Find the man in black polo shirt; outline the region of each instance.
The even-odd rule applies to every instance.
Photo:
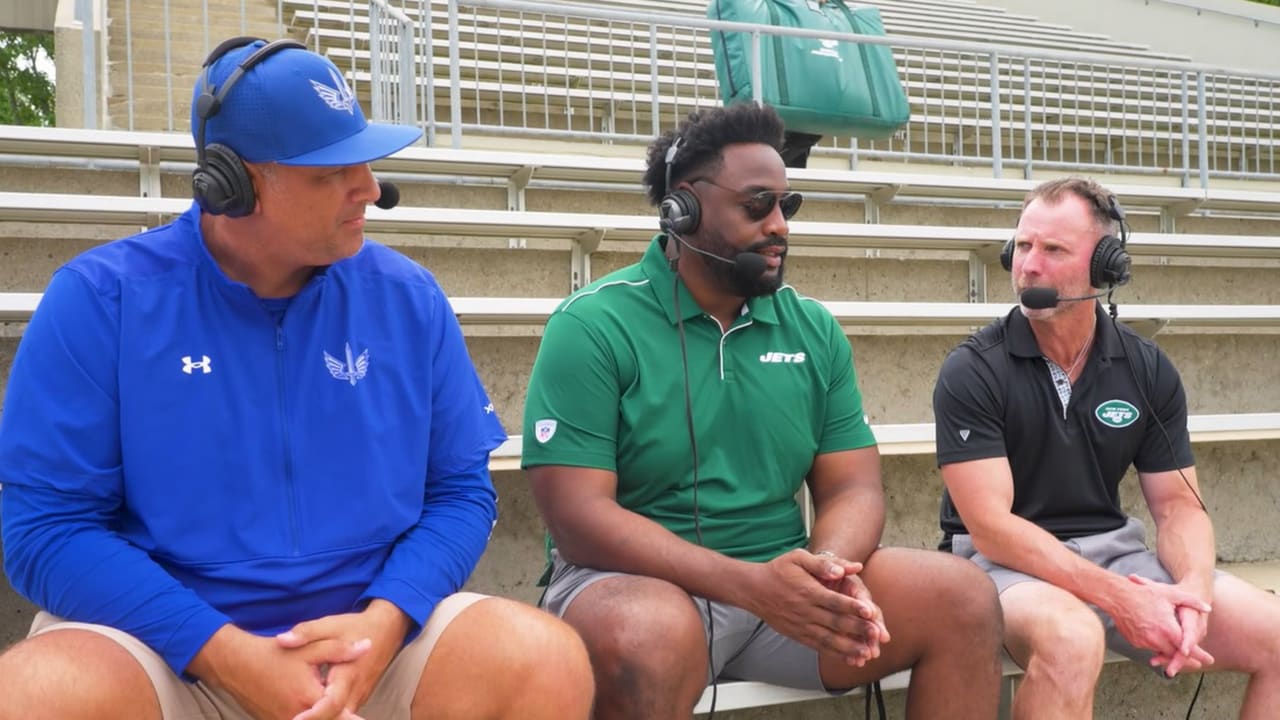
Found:
[[[1024,304],[969,338],[945,359],[934,394],[938,458],[946,488],[942,504],[943,548],[970,558],[988,571],[1001,594],[1007,651],[1027,671],[1013,704],[1015,718],[1088,718],[1106,647],[1162,669],[1170,678],[1182,670],[1236,670],[1252,674],[1240,717],[1262,717],[1280,704],[1280,601],[1237,578],[1216,571],[1212,525],[1199,499],[1187,427],[1186,399],[1178,373],[1155,343],[1112,321],[1089,295],[1129,280],[1122,214],[1110,193],[1092,181],[1071,178],[1043,183],[1028,194],[1015,236],[1001,257]],[[1143,524],[1121,510],[1118,484],[1132,463],[1158,530],[1155,553],[1146,548]]]

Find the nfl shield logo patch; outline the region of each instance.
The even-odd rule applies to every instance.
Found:
[[[535,422],[535,436],[538,441],[544,444],[550,440],[556,432],[557,426],[557,421],[553,419],[544,419]]]

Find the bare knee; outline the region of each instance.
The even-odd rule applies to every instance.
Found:
[[[117,643],[101,634],[85,630],[67,629],[51,631],[18,643],[0,657],[0,718],[56,717],[65,719],[114,717],[161,718],[159,703],[150,679],[130,653]]]
[[[1027,680],[1048,683],[1058,688],[1068,697],[1091,697],[1103,664],[1106,651],[1104,630],[1100,621],[1090,610],[1043,619],[1033,634],[1028,637],[1026,674]]]
[[[942,554],[937,567],[930,572],[935,581],[930,589],[931,601],[937,609],[935,620],[943,632],[949,631],[969,642],[988,642],[998,646],[1003,632],[1002,611],[994,583],[976,564],[955,556]]]
[[[419,708],[432,708],[431,717],[561,718],[585,720],[589,715],[593,696],[593,679],[587,652],[576,632],[565,622],[537,608],[504,598],[490,597],[469,606],[450,623],[433,650],[414,698],[414,717],[420,717]],[[441,692],[460,688],[460,693]]]
[[[646,578],[609,578],[585,589],[565,612],[565,617],[580,633],[588,649],[597,684],[597,704],[603,711],[599,715],[610,716],[609,706],[625,705],[630,712],[648,708],[648,718],[668,714],[665,710],[649,705],[658,701],[688,714],[705,685],[707,662],[705,634],[701,617],[687,593],[668,583]]]
[[[510,614],[508,621],[518,638],[507,652],[516,654],[514,668],[522,680],[521,698],[516,707],[526,707],[524,717],[530,717],[525,704],[532,698],[540,698],[546,710],[553,711],[551,716],[559,718],[586,718],[589,714],[594,694],[594,684],[591,666],[585,646],[576,631],[565,622],[544,611],[518,603],[495,598],[487,602],[503,603],[506,607],[491,609]]]
[[[895,642],[905,640],[918,647],[920,655],[940,654],[948,658],[997,659],[1002,633],[1002,616],[1000,604],[994,585],[985,573],[972,562],[945,553],[883,547],[868,560],[866,580],[874,598],[881,605]]]

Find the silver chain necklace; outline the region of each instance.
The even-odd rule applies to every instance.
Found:
[[[1072,364],[1065,370],[1065,374],[1069,377],[1081,363],[1086,356],[1096,332],[1097,321],[1095,315],[1093,324],[1089,335],[1080,350]]]

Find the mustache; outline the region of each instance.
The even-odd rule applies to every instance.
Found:
[[[746,248],[745,251],[750,252],[758,252],[764,249],[777,246],[787,250],[789,242],[788,238],[780,236],[772,236]]]

